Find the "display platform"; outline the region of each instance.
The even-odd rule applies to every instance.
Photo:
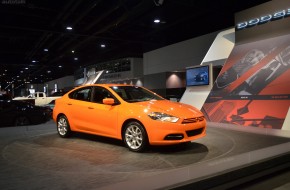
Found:
[[[226,129],[209,123],[206,137],[185,145],[158,147],[152,147],[144,153],[134,153],[125,148],[121,141],[85,134],[74,134],[71,138],[65,139],[59,137],[56,131],[56,126],[52,120],[44,124],[32,126],[0,128],[0,148],[1,152],[0,163],[0,189],[134,189],[168,189],[178,187],[178,185],[200,180],[220,175],[226,172],[269,158],[274,157],[287,153],[290,149],[290,138],[270,136]]]

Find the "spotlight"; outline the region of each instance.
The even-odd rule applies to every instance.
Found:
[[[160,19],[156,19],[155,18],[154,23],[160,23]]]

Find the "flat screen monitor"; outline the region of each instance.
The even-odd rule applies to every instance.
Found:
[[[189,86],[194,86],[209,85],[209,65],[205,65],[207,66],[201,66],[189,68],[186,69],[186,85]]]

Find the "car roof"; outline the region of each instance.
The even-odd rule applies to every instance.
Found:
[[[113,86],[127,86],[136,87],[136,85],[121,84],[87,84],[79,86],[78,86],[68,92],[71,92],[77,89],[79,89],[84,87],[88,87],[92,86],[90,87],[94,86],[99,87],[97,86],[102,87],[109,88]],[[67,92],[66,94],[68,94]]]
[[[78,87],[92,86],[100,86],[105,87],[120,86],[137,86],[135,85],[121,84],[90,84],[86,85],[83,85]]]

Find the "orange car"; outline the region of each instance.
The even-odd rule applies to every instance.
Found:
[[[150,91],[144,88],[130,85],[102,84],[96,85],[87,85],[76,88],[66,94],[60,98],[56,100],[53,112],[53,118],[57,125],[58,134],[62,137],[68,137],[74,131],[104,136],[123,140],[125,144],[131,151],[140,152],[144,150],[148,145],[167,145],[187,142],[206,136],[206,121],[201,111],[189,105],[169,101]]]

